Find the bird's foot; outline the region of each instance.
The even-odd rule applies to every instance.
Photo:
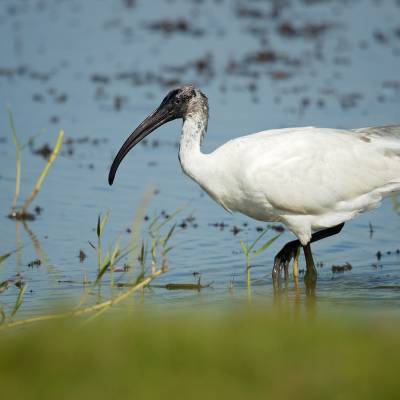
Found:
[[[273,280],[275,281],[279,280],[281,275],[281,271],[283,270],[285,279],[288,279],[288,271],[291,260],[295,258],[297,254],[300,243],[296,240],[297,241],[288,242],[278,253],[275,257],[274,262],[272,273]]]

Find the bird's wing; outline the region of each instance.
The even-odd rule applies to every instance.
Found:
[[[245,160],[249,163],[245,178],[250,183],[246,185],[250,190],[257,191],[261,187],[267,198],[274,208],[285,210],[290,213],[309,214],[318,214],[337,209],[361,211],[373,206],[383,196],[379,195],[386,190],[400,189],[400,137],[396,139],[392,138],[398,130],[386,127],[386,137],[382,128],[375,128],[375,133],[358,132],[362,137],[350,131],[314,128],[288,131],[279,135],[259,136],[249,140],[249,144],[245,150],[248,154]],[[369,199],[370,193],[374,198]]]

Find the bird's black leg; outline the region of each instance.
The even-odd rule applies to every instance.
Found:
[[[316,281],[317,277],[317,272],[312,255],[310,243],[306,244],[308,245],[303,246],[303,249],[306,261],[306,272],[304,278],[305,280],[310,281]]]
[[[279,251],[274,260],[274,265],[273,269],[272,274],[274,281],[279,280],[281,271],[283,269],[285,273],[285,278],[289,277],[288,276],[288,269],[290,262],[296,255],[298,249],[301,244],[299,240],[295,240],[285,244],[283,248]],[[310,243],[332,236],[339,233],[343,227],[344,223],[313,233],[311,237],[309,244],[303,247],[306,260],[307,269],[306,276],[312,276],[313,272],[309,272],[312,268],[316,275],[316,271],[311,252]],[[312,264],[314,268],[311,267]]]
[[[310,242],[307,245],[303,246],[303,249],[306,261],[306,272],[304,276],[304,282],[305,284],[307,297],[313,298],[315,296],[315,292],[317,279],[317,270],[316,270],[311,250]]]

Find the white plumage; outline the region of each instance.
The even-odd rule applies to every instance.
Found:
[[[208,98],[199,90],[191,86],[184,86],[170,92],[155,111],[139,125],[124,143],[114,161],[109,174],[109,183],[112,184],[119,164],[131,148],[159,126],[174,119],[183,118],[183,125],[179,153],[179,157],[183,171],[196,182],[216,201],[230,212],[239,212],[257,220],[282,222],[300,239],[286,244],[275,258],[273,273],[274,278],[279,277],[281,269],[287,270],[290,261],[295,255],[299,246],[303,246],[307,264],[306,278],[314,282],[317,274],[311,252],[310,243],[340,232],[343,223],[366,211],[378,206],[383,198],[400,190],[400,126],[384,126],[349,130],[307,127],[269,130],[231,140],[209,154],[201,153],[201,143],[207,128],[208,118]]]
[[[197,182],[218,202],[229,211],[239,212],[261,221],[279,221],[286,225],[300,240],[303,245],[307,244],[313,231],[337,225],[353,218],[360,213],[378,206],[383,197],[400,190],[400,127],[365,128],[354,131],[310,127],[282,129],[265,131],[231,140],[209,154],[202,154],[196,144],[200,134],[193,135],[193,126],[200,126],[190,121],[190,117],[184,121],[182,141],[193,141],[191,146],[181,146],[180,157],[184,171]],[[397,128],[399,136],[392,134]],[[188,130],[192,131],[191,135],[186,134]]]

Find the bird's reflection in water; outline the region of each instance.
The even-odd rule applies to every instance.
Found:
[[[279,280],[273,280],[274,296],[273,304],[275,308],[287,310],[294,307],[295,315],[300,315],[302,310],[308,315],[313,316],[316,308],[316,292],[317,280],[312,280],[299,278],[299,275],[294,275],[292,280],[287,279]]]

